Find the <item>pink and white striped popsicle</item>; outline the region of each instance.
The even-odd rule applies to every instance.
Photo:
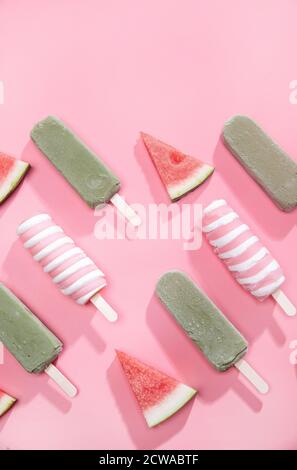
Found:
[[[241,286],[252,294],[256,298],[261,301],[272,295],[287,314],[291,316],[296,314],[296,308],[279,288],[286,279],[279,264],[272,256],[266,247],[263,246],[258,237],[253,234],[248,226],[241,221],[238,215],[222,198],[214,201],[203,210],[202,229],[205,234],[208,241],[217,255],[225,264],[233,276]]]
[[[54,223],[51,217],[47,213],[42,213],[27,219],[18,226],[17,233],[23,242],[25,248],[29,250],[34,260],[40,263],[44,271],[49,274],[54,282],[64,295],[71,297],[78,304],[83,305],[90,301],[95,305],[98,310],[110,321],[115,321],[117,318],[117,314],[103,298],[99,292],[107,284],[104,274],[84,252],[83,250],[76,246],[74,242],[70,237],[66,236],[62,228]]]

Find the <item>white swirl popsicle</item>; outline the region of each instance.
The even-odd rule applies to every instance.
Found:
[[[50,275],[53,281],[64,295],[71,297],[76,303],[83,305],[90,301],[111,321],[115,321],[117,317],[116,313],[106,302],[98,292],[107,284],[104,274],[86,254],[83,250],[76,246],[74,242],[70,237],[66,236],[62,228],[55,224],[50,215],[43,213],[27,219],[19,225],[17,232],[23,243],[25,248],[29,250],[34,260],[38,262],[42,266],[44,271]]]
[[[238,215],[222,198],[214,201],[203,210],[202,230],[205,234],[208,241],[213,248],[218,257],[222,260],[238,283],[260,301],[262,301],[272,294],[279,304],[284,299],[284,295],[279,289],[285,280],[285,277],[281,268],[277,261],[273,258],[268,249],[264,247],[259,238],[252,233],[248,225],[244,224],[240,219]],[[294,315],[297,311],[286,297],[286,306],[282,303],[282,307],[288,315]]]

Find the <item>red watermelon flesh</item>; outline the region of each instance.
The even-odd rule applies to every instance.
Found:
[[[11,194],[21,181],[30,167],[28,163],[16,159],[0,152],[0,204]]]
[[[0,417],[3,415],[15,404],[16,401],[17,400],[6,393],[4,391],[0,390]]]
[[[214,168],[195,157],[185,154],[173,147],[161,141],[146,133],[141,133],[143,141],[150,156],[153,161],[162,181],[166,188],[172,201],[177,200],[200,185],[204,181],[213,173]]]
[[[183,384],[152,367],[147,365],[123,352],[117,351],[117,356],[120,361],[126,376],[140,406],[149,427],[156,425],[170,417],[186,404],[197,392],[197,391]]]

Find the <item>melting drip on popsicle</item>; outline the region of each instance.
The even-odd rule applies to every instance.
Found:
[[[208,241],[213,248],[218,257],[223,261],[233,276],[241,286],[256,298],[261,301],[272,295],[288,315],[295,315],[296,309],[282,291],[280,291],[280,286],[284,283],[285,279],[282,269],[278,263],[272,256],[268,250],[251,231],[248,226],[241,221],[237,213],[227,204],[225,200],[222,199],[214,201],[208,206],[203,211],[202,229],[205,234]]]
[[[118,178],[98,156],[93,152],[60,120],[52,115],[37,123],[34,127],[31,133],[32,139],[40,150],[57,169],[90,207],[95,208],[105,203],[112,202],[127,220],[137,227],[141,222],[140,218],[118,193],[120,186],[120,182]]]
[[[198,288],[186,274],[178,271],[172,271],[164,274],[157,283],[156,294],[194,343],[201,351],[212,365],[218,370],[222,372],[234,366],[251,382],[260,393],[267,393],[269,388],[267,384],[252,368],[243,358],[247,351],[248,344],[246,340],[201,289]]]
[[[27,372],[36,374],[44,372],[48,374],[60,387],[68,396],[73,397],[77,394],[77,388],[52,364],[61,352],[63,347],[62,343],[15,295],[6,287],[0,283],[0,339],[11,353]]]
[[[104,274],[84,252],[83,250],[76,246],[74,242],[70,237],[66,236],[62,228],[55,224],[52,219],[48,214],[38,214],[26,220],[18,226],[17,233],[24,243],[24,247],[29,250],[34,260],[40,263],[44,271],[49,274],[54,282],[64,295],[69,296],[78,304],[83,305],[90,301],[95,305],[98,310],[110,321],[115,321],[117,318],[117,314],[103,298],[99,292],[107,284]]]

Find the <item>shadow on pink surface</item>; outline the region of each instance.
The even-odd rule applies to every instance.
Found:
[[[172,417],[155,427],[150,429],[147,425],[139,406],[123,372],[122,367],[116,358],[107,371],[107,377],[119,410],[126,425],[130,435],[137,449],[154,449],[167,441],[181,430],[185,426],[192,407],[194,402],[195,398],[188,403]],[[127,351],[128,353],[133,355],[132,351]],[[136,357],[141,360],[141,355]]]
[[[65,396],[47,376],[46,374],[29,374],[18,363],[16,368],[16,362],[13,356],[7,351],[5,351],[5,361],[4,365],[1,365],[1,383],[5,383],[5,388],[9,390],[12,395],[16,397],[18,401],[12,409],[0,419],[0,433],[10,418],[16,410],[26,406],[26,403],[30,402],[35,396],[41,394],[51,405],[58,409],[61,413],[65,414],[69,412],[72,406],[72,401]],[[11,374],[12,370],[17,371],[12,377]],[[59,364],[59,360],[55,363]]]
[[[212,367],[197,349],[193,342],[187,337],[182,329],[161,304],[155,295],[153,295],[147,309],[147,322],[149,326],[170,358],[175,357],[174,365],[178,371],[180,376],[184,377],[183,382],[197,389],[198,393],[197,400],[201,400],[206,403],[211,403],[219,399],[230,389],[234,390],[237,395],[255,412],[259,412],[262,407],[262,402],[256,392],[252,391],[239,379],[237,371],[233,368],[225,372],[218,372]],[[180,352],[177,356],[176,351]]]
[[[284,238],[297,222],[297,209],[289,214],[278,209],[269,197],[244,169],[241,165],[226,147],[221,136],[218,141],[214,152],[213,159],[217,171],[231,188],[235,196],[239,194],[238,191],[240,187],[240,202],[250,213],[268,235],[276,239],[280,239]]]
[[[60,218],[63,222],[63,229],[70,232],[72,236],[89,234],[93,232],[94,227],[96,220],[94,217],[94,210],[87,205],[70,185],[66,182],[64,178],[38,149],[32,141],[29,141],[24,148],[20,158],[29,162],[33,167],[28,175],[28,179],[31,187],[35,190],[37,199],[40,199],[40,210]],[[23,219],[35,215],[36,211],[32,214],[32,209],[28,207]]]

